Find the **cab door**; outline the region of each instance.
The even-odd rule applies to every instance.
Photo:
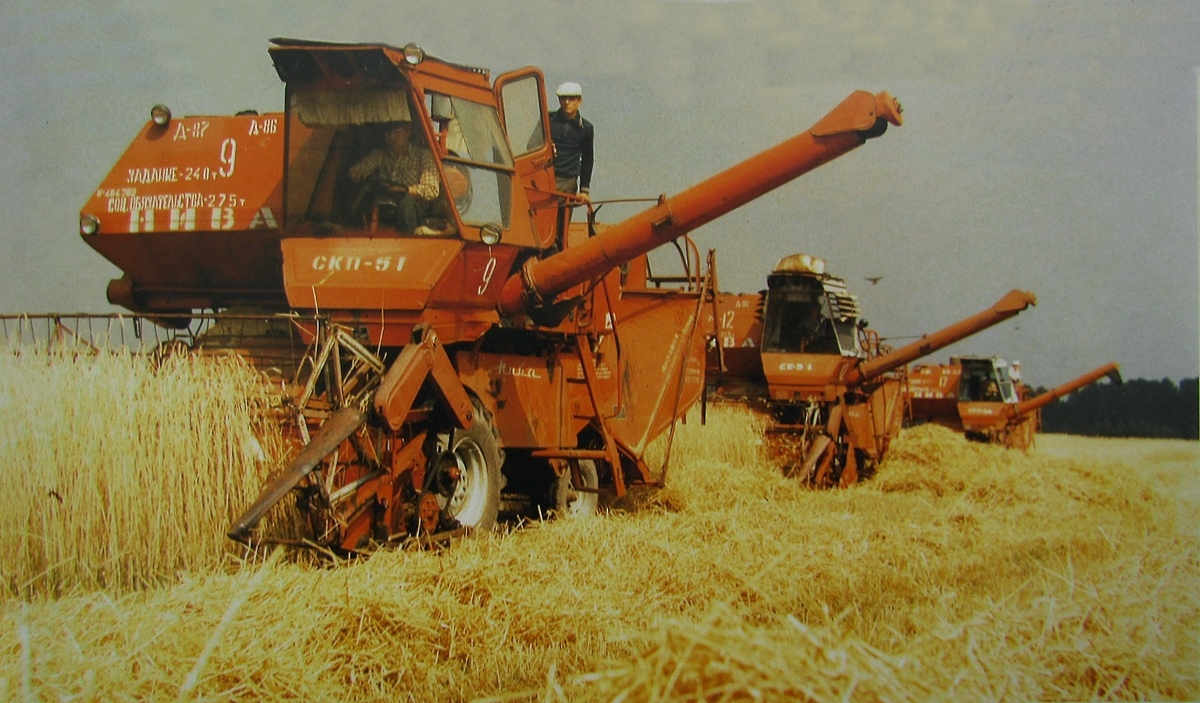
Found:
[[[494,90],[501,117],[512,149],[516,174],[527,198],[534,227],[534,235],[538,248],[547,248],[554,244],[558,204],[553,166],[553,146],[550,138],[548,113],[545,100],[544,77],[541,71],[535,67],[526,67],[499,76],[494,83]]]

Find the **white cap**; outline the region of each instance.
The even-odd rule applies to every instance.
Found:
[[[556,95],[561,97],[570,96],[582,96],[582,89],[580,84],[576,82],[568,82],[561,83],[556,90]]]

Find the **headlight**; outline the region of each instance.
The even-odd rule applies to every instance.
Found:
[[[160,104],[155,104],[151,110],[151,119],[157,126],[166,126],[170,121],[172,117],[170,109],[164,105]]]
[[[483,226],[480,231],[480,237],[482,242],[490,246],[500,243],[502,232],[499,226],[493,223],[490,223]]]
[[[96,234],[99,230],[99,220],[95,216],[88,214],[80,215],[79,226],[79,230],[82,235],[88,236]]]
[[[424,51],[417,43],[408,43],[403,49],[404,60],[411,65],[416,65],[421,63],[427,57]]]

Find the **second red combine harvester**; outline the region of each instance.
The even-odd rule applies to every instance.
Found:
[[[907,364],[1014,316],[1037,301],[1032,294],[1014,289],[986,310],[895,350],[885,347],[863,319],[857,297],[849,292],[843,279],[827,274],[823,259],[799,254],[782,258],[770,274],[765,294],[718,295],[716,344],[709,354],[709,376],[720,396],[742,400],[769,412],[768,447],[788,472],[817,487],[846,486],[874,473],[899,431],[906,416],[905,372]]]
[[[1052,389],[1036,395],[1013,376],[1013,367],[1004,359],[997,357],[973,356],[951,357],[949,364],[916,366],[909,377],[908,389],[912,420],[916,422],[933,422],[963,433],[970,439],[1003,444],[1008,447],[1027,451],[1033,444],[1035,435],[1040,426],[1040,410],[1059,398],[1107,377],[1112,383],[1121,384],[1122,380],[1118,365],[1113,361]]]
[[[900,107],[887,93],[854,92],[810,129],[612,226],[559,223],[565,195],[556,191],[542,72],[532,67],[497,76],[427,56],[419,47],[276,40],[269,52],[287,91],[284,114],[173,118],[163,112],[147,125],[80,215],[84,239],[125,272],[110,288],[110,300],[166,323],[184,324],[204,309],[275,313],[258,330],[283,358],[296,338],[309,350],[285,377],[302,450],[228,530],[233,539],[255,543],[264,514],[291,494],[311,527],[305,540],[339,552],[418,534],[444,534],[494,524],[502,499],[544,501],[561,512],[591,510],[600,490],[622,495],[630,485],[655,483],[643,452],[700,398],[704,374],[703,313],[713,296],[712,275],[686,233],[901,124]],[[381,177],[356,179],[353,167],[382,146],[396,123],[411,123],[409,140],[428,150],[436,176],[425,190],[424,219],[411,228],[399,224],[405,191]],[[661,287],[649,271],[645,254],[682,237],[684,275]],[[250,347],[225,315],[198,343]]]

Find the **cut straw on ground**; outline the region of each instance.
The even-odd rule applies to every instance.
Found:
[[[175,558],[173,570],[106,586],[91,581],[70,588],[62,575],[58,594],[9,592],[0,626],[0,691],[11,697],[72,700],[553,701],[717,701],[1186,700],[1200,698],[1200,511],[1184,486],[1194,485],[1200,452],[1195,442],[1118,442],[1044,435],[1030,454],[970,443],[940,427],[906,429],[875,478],[852,489],[812,493],[781,475],[759,453],[760,418],[738,408],[711,408],[707,427],[694,416],[678,430],[667,489],[634,491],[593,519],[533,524],[459,542],[445,551],[395,550],[332,568],[282,561],[229,574],[222,559]],[[224,530],[192,520],[187,531]]]

